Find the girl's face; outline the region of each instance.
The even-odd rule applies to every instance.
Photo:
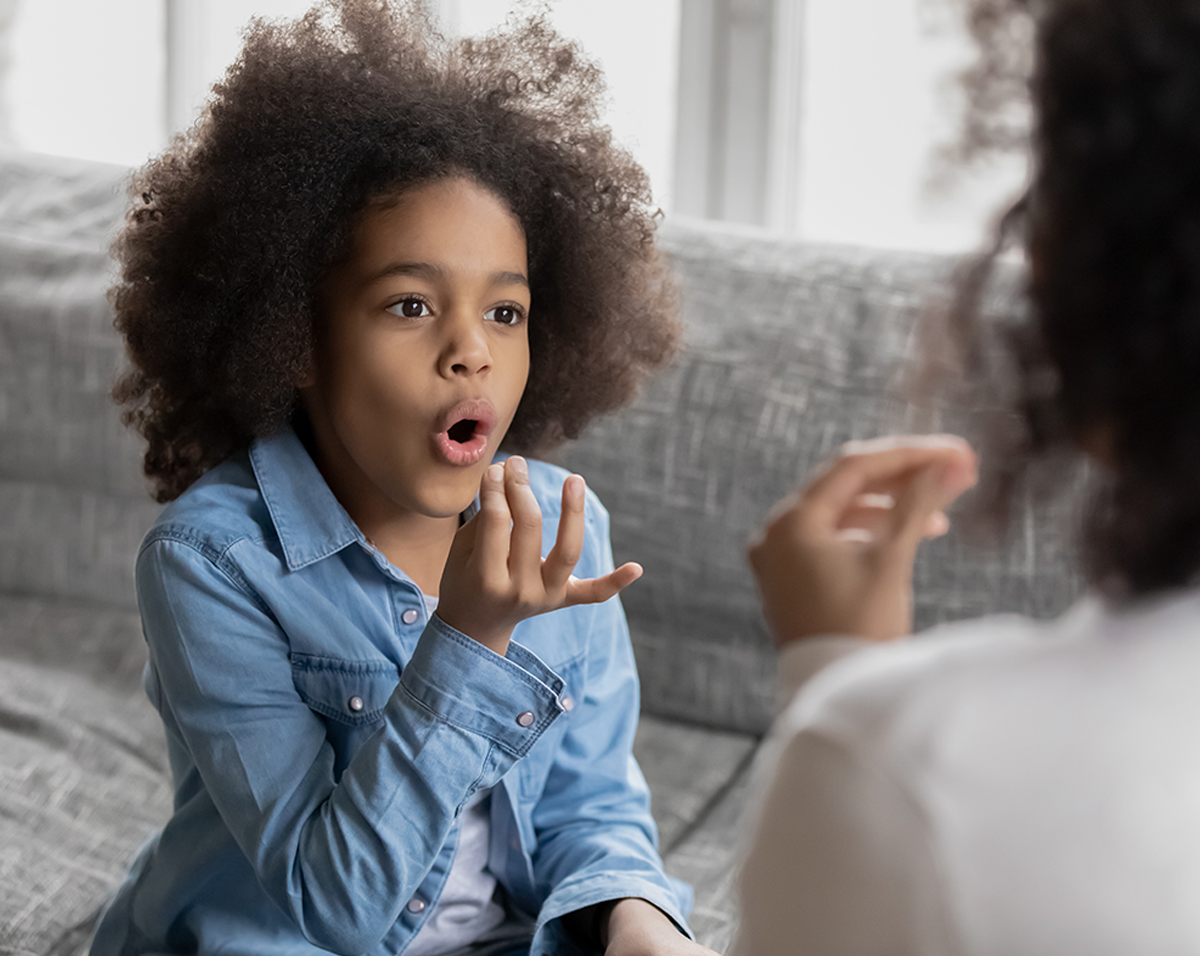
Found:
[[[468,178],[451,178],[409,188],[393,204],[370,206],[356,228],[350,257],[333,268],[323,284],[323,324],[318,330],[313,371],[300,389],[313,428],[317,463],[336,496],[368,536],[410,519],[455,517],[469,505],[513,417],[525,387],[529,366],[527,319],[530,303],[525,236],[517,219],[497,196]]]

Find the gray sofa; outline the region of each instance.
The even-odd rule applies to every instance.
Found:
[[[585,475],[612,511],[616,557],[642,561],[647,572],[625,598],[642,676],[644,714],[636,748],[651,786],[667,869],[697,886],[693,924],[703,942],[721,951],[735,932],[734,852],[749,763],[771,716],[773,656],[742,556],[745,539],[771,503],[841,442],[906,427],[910,415],[893,388],[912,349],[913,329],[929,290],[945,286],[950,263],[936,257],[810,246],[731,229],[668,220],[661,237],[679,273],[685,306],[686,349],[675,367],[651,382],[635,406],[600,423],[558,458]],[[138,684],[144,653],[132,584],[133,555],[156,512],[139,474],[140,443],[123,429],[106,395],[122,355],[104,295],[112,274],[105,251],[122,218],[126,169],[0,151],[0,954],[73,954],[84,950],[97,908],[120,879],[129,858],[169,813],[171,789],[160,725]],[[1070,573],[1062,522],[1025,521],[1005,548],[978,552],[952,535],[925,549],[916,574],[919,625],[1001,608],[1048,615],[1062,609],[1078,587]]]

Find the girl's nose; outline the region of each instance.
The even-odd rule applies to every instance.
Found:
[[[442,375],[449,377],[478,374],[490,367],[492,361],[483,316],[469,314],[467,310],[456,310],[444,317],[445,336],[438,368]]]

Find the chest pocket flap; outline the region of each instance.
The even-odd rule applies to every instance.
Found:
[[[399,668],[387,660],[354,660],[293,653],[291,659],[293,681],[300,696],[310,708],[328,718],[350,725],[370,724],[381,719],[382,712],[399,681]]]

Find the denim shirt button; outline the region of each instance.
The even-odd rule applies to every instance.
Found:
[[[516,719],[517,724],[523,728],[529,728],[534,722],[535,718],[533,712],[526,711],[519,714]]]
[[[561,698],[560,703],[562,710],[570,712],[575,708],[575,703],[572,697],[568,695]]]
[[[426,906],[425,901],[415,896],[414,898],[410,899],[406,905],[407,911],[413,914],[420,914],[425,910]]]
[[[347,703],[350,710],[357,713],[363,710],[364,706],[364,702],[362,698],[358,696],[352,696]]]
[[[419,617],[419,613],[415,608],[411,608],[404,611],[400,618],[405,625],[411,625],[417,622]]]

